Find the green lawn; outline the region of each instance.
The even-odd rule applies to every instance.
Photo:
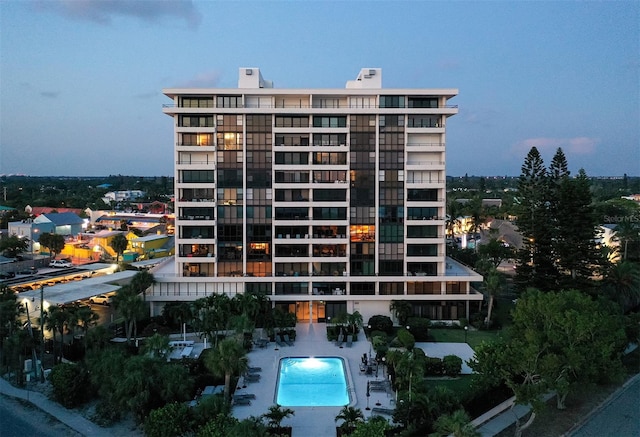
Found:
[[[436,342],[457,342],[461,343],[465,342],[465,330],[457,328],[433,328],[429,330],[429,337]],[[498,338],[500,334],[500,331],[479,331],[470,329],[466,334],[467,343],[474,349],[484,341],[492,341]]]

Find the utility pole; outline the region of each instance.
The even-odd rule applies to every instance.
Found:
[[[40,379],[43,384],[45,382],[44,371],[44,285],[41,285],[40,290],[40,332],[41,336],[40,340],[40,370],[39,368],[41,378]]]

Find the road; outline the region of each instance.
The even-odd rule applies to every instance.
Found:
[[[604,406],[591,415],[580,427],[570,435],[570,437],[621,436],[629,437],[634,436],[640,436],[640,404],[638,403],[640,398],[640,377],[636,377],[631,383],[613,395]]]
[[[80,435],[49,415],[34,407],[28,403],[0,395],[0,435],[3,437],[22,437],[27,436],[50,437],[75,437]]]

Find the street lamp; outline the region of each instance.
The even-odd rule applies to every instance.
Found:
[[[465,343],[467,343],[468,326],[469,325],[466,325],[464,326],[465,336]]]
[[[365,410],[369,411],[370,409],[369,405],[370,391],[370,384],[368,380],[367,383],[367,388],[366,393],[367,401],[367,405],[365,409]]]

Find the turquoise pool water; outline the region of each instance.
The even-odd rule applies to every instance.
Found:
[[[350,401],[347,385],[345,366],[342,358],[334,357],[288,357],[280,360],[276,397],[276,403],[283,406],[341,406],[348,405]]]

